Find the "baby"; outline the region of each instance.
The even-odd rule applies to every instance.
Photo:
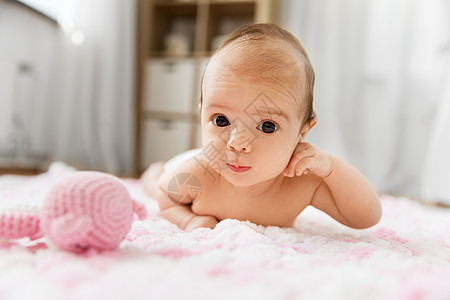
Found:
[[[314,72],[306,53],[296,38],[288,32],[275,25],[267,24],[256,24],[240,28],[232,33],[211,58],[203,75],[201,101],[202,149],[192,150],[176,157],[165,164],[152,164],[141,179],[145,190],[158,201],[162,216],[188,232],[200,227],[214,228],[219,221],[229,218],[250,221],[257,224],[287,227],[292,226],[298,215],[309,205],[323,211],[339,222],[349,227],[361,229],[375,225],[381,218],[381,206],[376,193],[362,174],[345,162],[304,141],[308,132],[316,123],[313,107]]]

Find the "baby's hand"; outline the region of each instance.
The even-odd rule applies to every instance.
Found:
[[[197,228],[201,228],[202,227],[214,229],[217,224],[218,224],[218,220],[214,217],[210,216],[203,216],[197,215],[199,216],[196,216],[190,221],[186,225],[184,229],[185,231],[190,232]]]
[[[305,175],[311,172],[320,177],[327,177],[331,173],[332,169],[332,162],[330,156],[326,153],[321,151],[314,146],[308,143],[304,142],[300,142],[295,149],[290,161],[284,172],[284,175],[289,177]]]

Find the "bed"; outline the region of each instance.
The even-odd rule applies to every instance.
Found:
[[[0,242],[0,300],[34,299],[59,300],[110,299],[317,299],[450,299],[450,209],[423,205],[410,199],[382,195],[383,217],[379,224],[367,230],[354,230],[341,225],[317,210],[309,208],[300,215],[293,228],[266,227],[231,219],[220,222],[214,230],[198,229],[190,233],[183,232],[160,216],[155,200],[144,195],[137,179],[124,178],[124,183],[133,197],[145,204],[149,213],[145,220],[135,220],[130,232],[117,250],[100,252],[92,250],[82,254],[76,254],[59,250],[47,242],[45,238],[32,241],[26,238],[12,241],[4,240]],[[39,206],[48,188],[62,176],[76,170],[61,163],[53,163],[46,173],[27,177],[8,175],[0,176],[0,208],[10,207]]]

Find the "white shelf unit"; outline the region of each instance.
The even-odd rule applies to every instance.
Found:
[[[210,55],[217,46],[218,41],[240,25],[258,22],[275,22],[277,13],[275,0],[249,0],[245,1],[229,0],[139,0],[138,71],[136,85],[136,119],[135,172],[138,176],[150,163],[171,158],[176,154],[201,145],[199,117],[200,81]],[[174,44],[169,44],[168,39],[176,35]]]

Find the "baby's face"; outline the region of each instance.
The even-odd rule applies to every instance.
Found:
[[[284,171],[301,136],[301,122],[298,110],[298,105],[293,98],[280,87],[273,83],[265,84],[244,80],[238,76],[234,75],[221,66],[219,58],[208,66],[203,80],[201,117],[203,145],[204,154],[212,167],[231,183],[240,186],[249,186],[272,179],[278,176]]]

